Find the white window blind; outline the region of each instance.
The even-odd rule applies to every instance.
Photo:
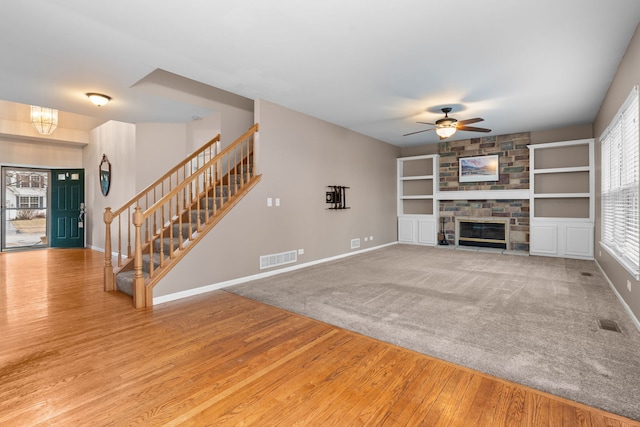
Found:
[[[601,245],[632,273],[636,278],[640,278],[640,225],[639,202],[639,176],[640,162],[639,153],[640,137],[638,95],[638,86],[635,86],[631,93],[600,138],[601,143],[602,163]]]

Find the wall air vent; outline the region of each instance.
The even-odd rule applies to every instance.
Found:
[[[297,262],[297,250],[290,251],[276,254],[260,256],[260,269],[264,269],[286,264]]]
[[[355,249],[360,247],[360,238],[356,238],[351,240],[351,249]]]

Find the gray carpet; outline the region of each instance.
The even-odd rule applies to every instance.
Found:
[[[231,292],[391,343],[640,421],[640,334],[593,261],[510,255],[395,244],[389,247],[227,288]],[[598,319],[611,319],[619,325],[621,333],[600,329]]]

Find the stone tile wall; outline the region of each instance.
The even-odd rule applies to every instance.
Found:
[[[504,135],[455,141],[442,141],[439,146],[440,161],[439,170],[440,179],[439,191],[494,190],[529,189],[529,151],[527,147],[530,141],[529,133],[518,133],[516,134]],[[455,244],[455,217],[480,218],[498,217],[510,219],[510,225],[508,249],[529,251],[529,200],[440,200],[440,217],[444,219],[444,226],[449,244]],[[489,155],[499,154],[499,182],[479,182],[459,183],[458,178],[458,159],[463,157]]]
[[[529,151],[527,146],[530,142],[529,133],[514,134],[454,141],[444,141],[439,144],[440,165],[439,170],[440,178],[439,191],[484,190],[523,189],[529,189]],[[459,183],[458,178],[459,167],[458,158],[463,157],[490,155],[499,154],[499,181],[495,182]]]

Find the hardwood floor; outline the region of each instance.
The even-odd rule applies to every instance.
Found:
[[[410,426],[640,426],[639,423],[444,362],[221,291],[145,309],[133,309],[129,296],[101,291],[103,254],[89,250],[47,250],[0,254],[0,426],[80,426],[167,425],[350,426],[357,425]]]

